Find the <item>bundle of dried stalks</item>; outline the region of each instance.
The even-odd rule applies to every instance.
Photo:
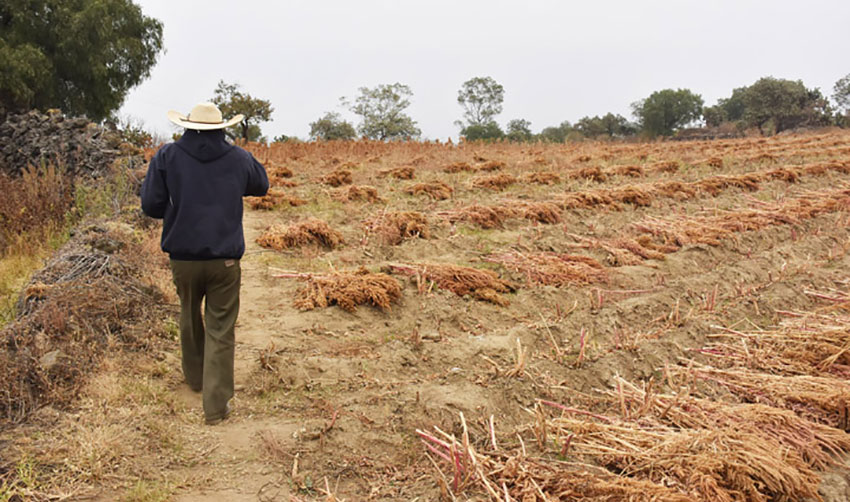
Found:
[[[609,172],[614,175],[628,176],[633,177],[640,177],[644,176],[645,172],[643,167],[639,165],[618,165],[612,167]]]
[[[379,196],[376,188],[370,186],[360,185],[351,185],[351,186],[340,188],[333,191],[332,197],[337,200],[344,202],[355,201],[363,201],[373,203],[383,202]]]
[[[843,187],[837,189],[807,193],[799,197],[775,203],[761,205],[759,209],[746,209],[717,212],[700,216],[682,216],[671,219],[649,218],[632,225],[639,231],[650,234],[659,239],[666,245],[681,246],[696,243],[719,245],[721,240],[739,232],[761,229],[772,225],[783,224],[792,224],[824,214],[847,208],[850,203],[850,190]]]
[[[413,195],[423,194],[435,200],[444,200],[449,198],[453,192],[453,188],[442,181],[435,181],[433,182],[418,183],[409,186],[404,189],[404,192]]]
[[[491,160],[475,166],[476,171],[490,172],[500,170],[502,169],[507,165],[501,161]]]
[[[568,452],[580,458],[593,459],[625,476],[646,479],[672,487],[701,501],[738,501],[801,500],[817,496],[820,478],[796,451],[785,448],[780,444],[761,435],[729,428],[707,429],[682,429],[663,425],[645,418],[639,422],[612,420],[602,423],[562,416],[542,421],[547,433],[563,439],[569,438]]]
[[[509,303],[501,294],[516,291],[516,286],[510,282],[500,279],[497,273],[489,270],[482,270],[450,264],[430,264],[392,264],[388,266],[390,270],[416,277],[421,289],[428,281],[432,282],[439,288],[448,290],[460,296],[470,295],[477,299],[505,306]]]
[[[0,420],[20,421],[36,408],[45,404],[64,406],[76,398],[80,389],[106,352],[122,346],[134,349],[150,347],[160,332],[155,323],[163,314],[161,310],[164,295],[154,282],[156,275],[154,262],[146,259],[146,253],[132,234],[121,230],[94,225],[81,231],[59,250],[43,269],[36,274],[18,302],[18,317],[0,331]]]
[[[504,173],[500,174],[476,177],[472,181],[472,186],[475,188],[483,188],[493,190],[502,190],[511,185],[517,182],[517,178],[514,175]]]
[[[287,188],[298,186],[298,183],[286,177],[283,177],[273,173],[269,173],[268,176],[270,185],[274,187]]]
[[[617,384],[618,391],[610,391],[606,393],[614,404],[620,402],[625,413],[635,420],[648,415],[667,424],[683,429],[729,429],[762,436],[778,444],[792,448],[813,468],[822,470],[835,463],[840,456],[850,450],[850,435],[839,429],[807,420],[788,410],[760,404],[748,404],[728,403],[684,395],[654,394],[651,389],[641,388],[620,378]]]
[[[850,378],[850,316],[842,315],[822,316],[818,315],[787,320],[777,329],[747,333],[735,331],[714,334],[709,336],[715,341],[698,352],[714,358],[718,364],[726,366],[744,366],[748,368],[768,371],[775,374],[798,375],[834,375],[841,378]]]
[[[588,179],[593,181],[602,182],[607,181],[607,175],[605,174],[600,166],[590,166],[568,171],[565,175],[570,179]]]
[[[560,223],[562,221],[560,208],[555,204],[550,202],[526,202],[516,202],[508,203],[507,206],[516,214],[523,218],[541,223],[550,224]]]
[[[657,173],[661,172],[672,173],[677,171],[680,167],[680,162],[677,160],[671,160],[669,161],[659,161],[652,164],[646,167],[646,171],[653,173]]]
[[[718,195],[723,190],[731,187],[740,188],[751,191],[755,191],[759,189],[759,183],[763,178],[762,173],[752,173],[736,176],[717,176],[700,180],[692,184],[699,190],[704,191],[714,196]]]
[[[351,171],[346,169],[337,169],[327,174],[321,178],[321,182],[334,187],[338,187],[343,185],[350,184],[353,182]]]
[[[293,176],[293,171],[285,165],[274,162],[269,162],[266,166],[269,177],[290,178]]]
[[[314,218],[307,219],[284,227],[276,225],[270,227],[258,237],[256,242],[262,247],[279,250],[311,244],[319,245],[332,250],[345,242],[341,233],[333,229],[324,221]]]
[[[426,216],[419,212],[383,212],[378,216],[365,222],[369,233],[374,233],[381,236],[384,242],[391,245],[395,245],[399,244],[405,240],[415,238],[421,238],[426,239],[430,238],[430,229]]]
[[[294,207],[306,204],[306,201],[294,195],[275,189],[271,189],[265,196],[259,197],[251,197],[247,198],[248,203],[250,208],[257,210],[271,210],[286,205]]]
[[[415,171],[413,167],[409,166],[404,166],[391,169],[383,170],[378,172],[378,177],[391,177],[396,179],[405,180],[410,180],[414,179],[415,175]]]
[[[359,305],[371,305],[385,311],[391,310],[391,304],[398,301],[401,297],[401,286],[399,281],[383,273],[371,273],[362,268],[355,272],[339,272],[324,276],[316,276],[308,274],[279,274],[275,277],[293,277],[302,278],[306,281],[306,285],[296,293],[294,306],[301,310],[310,310],[336,305],[349,312],[354,312]]]
[[[443,171],[447,173],[467,172],[475,170],[471,165],[465,162],[456,162],[451,164],[444,167]]]
[[[486,261],[499,264],[526,277],[529,282],[560,287],[573,284],[587,284],[607,281],[607,274],[603,265],[592,258],[586,256],[543,252],[539,253],[525,253],[509,252],[511,253],[492,254],[485,258]]]
[[[416,431],[439,475],[438,482],[445,499],[458,500],[458,495],[464,492],[478,492],[492,502],[529,501],[570,501],[579,500],[593,502],[692,502],[692,498],[681,492],[657,483],[617,475],[599,467],[582,463],[561,461],[548,456],[529,456],[524,445],[511,451],[499,450],[492,416],[490,422],[489,450],[479,453],[473,444],[464,417],[461,413],[462,434],[460,440],[434,426],[434,433],[421,430]],[[481,500],[470,493],[472,500]],[[431,455],[435,456],[443,467],[438,464]]]
[[[437,215],[446,218],[449,222],[454,223],[465,221],[471,222],[482,228],[487,229],[502,227],[505,221],[517,215],[512,208],[499,205],[489,206],[478,205],[476,204],[450,211],[441,212]]]
[[[528,183],[532,183],[544,185],[551,185],[555,184],[560,183],[561,179],[559,175],[555,173],[551,172],[533,172],[525,175],[521,178],[524,182]]]
[[[665,254],[659,250],[644,246],[641,242],[632,239],[624,238],[607,240],[588,237],[575,234],[569,234],[569,236],[576,240],[578,244],[567,244],[573,247],[578,247],[588,249],[600,249],[608,253],[608,261],[611,266],[623,266],[636,265],[647,259],[665,260]]]
[[[726,388],[747,402],[767,405],[791,410],[804,418],[844,430],[850,429],[850,418],[848,414],[850,403],[850,385],[844,379],[803,375],[784,376],[770,374],[743,368],[721,369],[690,362],[691,367],[672,367],[667,370],[672,378],[697,379],[714,382]]]

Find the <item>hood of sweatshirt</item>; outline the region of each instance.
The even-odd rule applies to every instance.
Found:
[[[187,130],[176,143],[177,146],[194,158],[204,163],[213,161],[220,158],[229,152],[234,147],[225,140],[225,134],[222,129],[206,131]]]

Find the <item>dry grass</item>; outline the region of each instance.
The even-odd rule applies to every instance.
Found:
[[[401,286],[397,280],[388,275],[381,273],[371,273],[364,269],[353,272],[340,272],[325,276],[310,276],[306,278],[306,285],[296,293],[295,307],[301,310],[310,310],[336,305],[349,312],[355,312],[357,305],[371,305],[385,311],[390,311],[392,303],[397,302],[401,297]]]
[[[443,168],[443,171],[447,173],[468,172],[476,170],[468,163],[466,162],[455,162],[448,165]]]
[[[425,288],[423,283],[432,282],[438,287],[452,292],[459,296],[470,295],[474,298],[504,306],[509,303],[501,294],[516,291],[516,286],[509,282],[499,278],[498,274],[489,270],[482,270],[450,264],[431,264],[413,264],[409,265],[395,264],[389,265],[390,270],[415,277],[421,288]]]
[[[493,175],[481,176],[477,177],[472,180],[472,186],[475,188],[481,188],[498,191],[504,189],[518,181],[514,175],[503,173]]]
[[[338,169],[327,174],[321,178],[321,182],[329,186],[338,187],[343,185],[352,184],[353,180],[351,171],[346,169]]]
[[[404,180],[411,180],[415,178],[415,171],[413,167],[409,166],[400,167],[387,170],[379,171],[378,174],[379,177],[390,177],[395,179]]]
[[[435,200],[444,200],[450,198],[454,190],[452,187],[441,181],[435,181],[433,182],[418,183],[409,186],[404,189],[404,192],[413,195],[425,195]]]
[[[260,246],[271,249],[280,250],[307,245],[319,245],[329,249],[335,249],[344,243],[344,239],[341,233],[333,229],[324,221],[314,218],[307,219],[284,227],[273,225],[257,238],[257,242]]]
[[[271,210],[279,208],[283,206],[289,206],[294,207],[306,204],[306,201],[297,196],[275,189],[271,189],[265,196],[259,197],[246,197],[249,207],[255,210]]]
[[[527,282],[561,287],[571,285],[580,285],[606,281],[608,277],[604,266],[592,258],[586,256],[543,252],[533,253],[513,253],[492,254],[485,259],[489,262],[497,263],[525,277]]]
[[[560,183],[561,179],[557,173],[549,172],[533,172],[525,175],[521,178],[523,182],[544,185],[552,185]]]
[[[353,185],[347,187],[339,188],[333,192],[332,197],[336,200],[344,202],[355,201],[360,201],[372,203],[379,203],[384,201],[379,196],[376,188],[370,186],[360,185]]]
[[[431,235],[429,225],[426,217],[423,213],[415,212],[403,211],[401,212],[383,212],[376,217],[366,222],[367,229],[367,233],[379,235],[385,244],[397,245],[406,240],[416,238],[428,239]]]

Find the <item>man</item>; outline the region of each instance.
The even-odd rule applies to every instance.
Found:
[[[269,186],[266,170],[250,153],[225,141],[224,129],[239,122],[242,114],[224,122],[219,109],[213,103],[202,103],[195,106],[187,117],[170,110],[168,119],[187,130],[176,143],[163,146],[151,160],[141,191],[142,210],[149,216],[164,219],[161,242],[161,249],[169,254],[172,273],[181,305],[180,326],[183,371],[186,382],[194,391],[203,393],[203,408],[207,424],[214,425],[228,417],[234,390],[233,376],[235,339],[234,328],[239,309],[240,263],[245,247],[242,223],[243,208],[242,196],[265,196]],[[200,303],[205,299],[203,318]]]

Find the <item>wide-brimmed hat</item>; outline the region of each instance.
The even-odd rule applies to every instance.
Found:
[[[216,105],[210,102],[204,102],[198,104],[193,107],[189,115],[184,115],[176,111],[171,110],[167,114],[170,121],[184,128],[196,130],[210,130],[227,128],[236,124],[243,120],[244,115],[239,114],[224,122],[222,114]]]

